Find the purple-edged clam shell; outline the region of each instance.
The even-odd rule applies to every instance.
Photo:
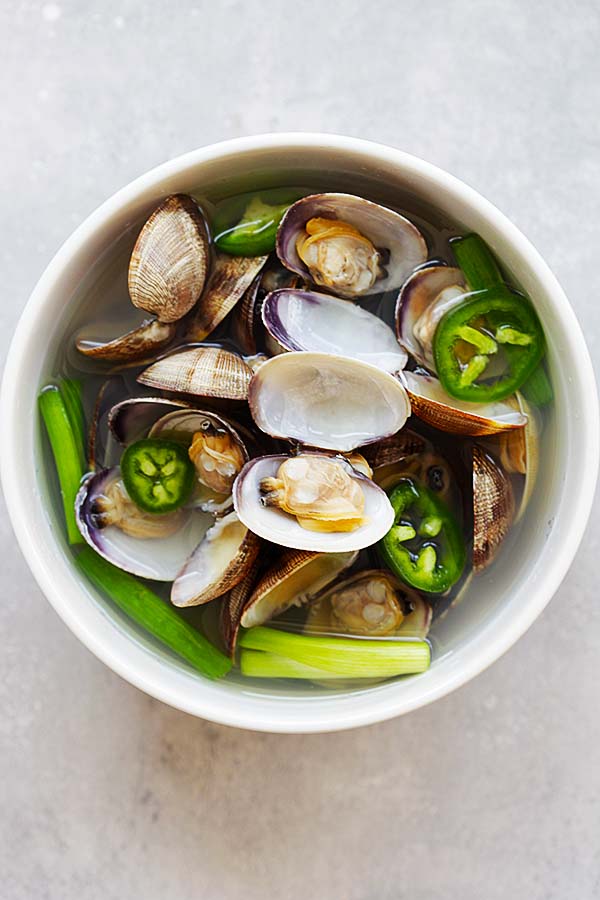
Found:
[[[152,426],[168,413],[191,408],[188,403],[156,397],[141,397],[128,399],[115,404],[111,409],[108,416],[108,426],[118,442],[125,446],[140,439],[147,437]]]
[[[312,218],[319,217],[339,220],[353,226],[381,252],[386,273],[384,277],[376,281],[366,294],[374,294],[400,287],[413,270],[427,259],[427,247],[424,237],[415,225],[403,216],[387,208],[357,196],[343,193],[324,193],[307,196],[292,204],[283,217],[278,228],[276,249],[280,259],[287,268],[310,280],[310,272],[297,253],[296,244],[298,237],[303,234],[306,222]]]
[[[255,534],[281,546],[300,550],[335,553],[358,550],[373,545],[385,535],[394,522],[394,512],[386,493],[370,480],[348,465],[349,475],[360,483],[365,497],[364,524],[352,532],[315,532],[303,528],[294,517],[275,507],[261,505],[260,481],[264,478],[276,476],[280,466],[289,457],[282,455],[258,457],[246,464],[237,478],[233,490],[234,508],[240,520]]]
[[[262,318],[266,329],[277,342],[289,351],[310,351],[330,353],[364,361],[391,373],[402,370],[407,360],[407,354],[399,345],[391,328],[378,317],[358,306],[327,294],[296,289],[282,289],[270,293],[265,299],[262,309]]]
[[[424,267],[413,273],[403,286],[397,299],[395,315],[397,337],[399,342],[417,362],[429,368],[434,368],[432,347],[433,335],[440,319],[453,306],[461,302],[467,289],[463,273],[460,269],[442,265]],[[428,332],[431,337],[424,347],[414,334],[414,325],[429,310]],[[450,291],[454,286],[457,291]]]
[[[78,527],[86,542],[98,553],[118,568],[140,577],[161,581],[173,581],[190,555],[198,545],[214,521],[214,516],[193,509],[183,511],[181,527],[174,534],[152,539],[143,539],[126,534],[114,524],[99,528],[95,507],[97,499],[106,492],[110,484],[120,479],[120,468],[114,467],[89,476],[84,482],[76,498],[75,508]]]
[[[288,352],[268,360],[255,373],[249,387],[248,400],[253,418],[260,429],[271,436],[322,449],[347,452],[400,431],[410,413],[410,404],[405,389],[394,376],[366,362],[332,354],[308,352]]]

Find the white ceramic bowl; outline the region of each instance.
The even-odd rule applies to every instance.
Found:
[[[593,371],[580,327],[560,286],[533,246],[504,215],[476,192],[442,170],[398,150],[352,138],[321,134],[270,134],[225,142],[194,151],[150,171],[110,198],[79,227],[53,259],[34,290],[15,333],[6,366],[2,392],[2,478],[9,511],[20,546],[40,586],[60,616],[85,645],[117,673],[151,695],[185,711],[221,723],[265,731],[302,732],[337,730],[387,719],[437,699],[470,679],[500,656],[525,632],[556,591],[576,552],[590,512],[598,465],[598,409]],[[222,185],[241,182],[250,171],[257,186],[275,170],[289,183],[310,183],[330,171],[333,179],[348,177],[386,199],[402,194],[433,205],[459,225],[479,232],[534,301],[545,329],[556,400],[553,416],[545,433],[539,483],[518,540],[479,580],[469,596],[436,629],[437,657],[428,672],[417,677],[347,693],[320,692],[307,687],[266,689],[234,682],[213,683],[201,678],[122,616],[79,576],[69,557],[61,524],[50,504],[36,410],[36,392],[51,374],[51,364],[77,301],[73,294],[90,266],[132,222],[145,214],[167,193],[203,188],[217,193]]]

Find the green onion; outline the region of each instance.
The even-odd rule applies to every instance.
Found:
[[[241,674],[247,677],[264,678],[288,678],[321,681],[325,679],[328,681],[337,679],[346,680],[348,676],[335,673],[326,672],[322,670],[275,654],[247,649],[242,649],[240,653],[240,668]]]
[[[131,575],[115,567],[87,546],[76,557],[76,564],[89,580],[102,590],[132,619],[208,678],[216,679],[225,675],[230,669],[232,664],[229,658],[212,645],[203,635],[181,618],[177,612],[144,584]]]
[[[542,362],[534,371],[530,377],[523,384],[520,388],[521,392],[532,406],[541,407],[547,405],[553,401],[553,390],[549,379]]]
[[[504,284],[504,280],[496,261],[489,248],[479,235],[472,233],[463,237],[455,238],[450,241],[451,247],[458,266],[463,272],[468,285],[471,291],[476,291]]]
[[[71,544],[83,543],[83,539],[77,526],[75,515],[74,504],[84,470],[81,453],[81,446],[73,430],[70,417],[62,394],[55,385],[50,385],[42,390],[38,398],[38,403],[50,442],[58,476],[63,503],[68,539]]]
[[[87,468],[86,432],[85,415],[82,398],[82,384],[80,380],[63,378],[59,383],[59,388],[69,419],[73,433],[79,449],[83,467]]]
[[[427,642],[418,640],[393,641],[389,640],[373,640],[293,634],[260,626],[244,631],[238,643],[244,649],[264,651],[328,673],[354,677],[385,677],[422,672],[428,668],[430,663],[430,647]]]

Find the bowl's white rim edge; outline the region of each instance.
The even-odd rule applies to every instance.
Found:
[[[186,153],[147,172],[114,194],[89,216],[62,245],[41,276],[23,312],[12,341],[4,371],[0,409],[5,427],[17,415],[16,398],[12,388],[16,381],[21,355],[20,347],[66,261],[89,236],[127,202],[156,183],[192,165],[228,154],[279,146],[312,147],[325,144],[332,149],[362,152],[446,183],[496,225],[535,265],[536,276],[560,302],[559,314],[565,326],[563,336],[579,359],[579,368],[574,374],[587,395],[587,416],[583,425],[585,452],[580,470],[582,482],[568,532],[564,536],[563,552],[552,560],[544,574],[544,584],[501,634],[486,635],[486,642],[455,667],[449,659],[445,679],[423,696],[411,700],[387,696],[382,704],[374,699],[367,709],[353,710],[344,703],[335,711],[329,706],[328,715],[319,723],[313,715],[281,718],[281,704],[272,703],[272,711],[257,718],[257,711],[239,700],[229,705],[223,697],[211,704],[182,699],[180,690],[164,688],[159,675],[159,661],[147,666],[149,653],[128,641],[128,653],[141,654],[138,669],[85,624],[52,581],[52,573],[38,548],[32,544],[28,524],[18,515],[19,485],[18,448],[3,440],[0,450],[3,488],[12,525],[23,554],[42,592],[75,635],[101,660],[130,683],[158,699],[184,711],[221,724],[268,732],[297,733],[336,731],[383,721],[427,704],[457,689],[499,658],[526,631],[548,603],[568,571],[583,536],[591,510],[597,476],[600,445],[599,409],[592,364],[578,320],[551,270],[527,238],[493,204],[463,182],[439,168],[401,150],[365,140],[333,134],[299,132],[266,134],[229,140]],[[481,634],[470,643],[480,642]]]

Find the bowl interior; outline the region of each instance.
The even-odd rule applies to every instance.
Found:
[[[560,519],[566,531],[578,504],[585,504],[572,462],[596,467],[580,387],[587,370],[581,366],[580,337],[573,315],[553,277],[525,239],[499,212],[474,192],[438,170],[396,151],[346,139],[299,137],[295,140],[281,138],[211,147],[156,169],[111,199],[85,223],[61,251],[42,280],[20,326],[5,378],[5,405],[14,433],[3,464],[8,501],[21,544],[43,589],[70,626],[106,662],[134,683],[168,702],[217,721],[276,730],[320,730],[372,721],[418,706],[465,680],[501,653],[530,624],[558,584],[576,548],[580,535],[574,531],[566,543],[557,536],[556,521]],[[362,193],[383,203],[404,209],[416,218],[427,217],[430,207],[453,228],[478,231],[498,255],[514,280],[532,297],[545,329],[556,403],[544,431],[538,483],[517,540],[508,543],[493,566],[471,583],[460,603],[436,626],[433,636],[436,660],[425,675],[342,694],[304,685],[247,684],[234,678],[218,684],[208,683],[127,619],[90,586],[81,582],[72,565],[56,506],[49,499],[54,487],[49,480],[35,409],[37,390],[53,373],[54,359],[92,293],[102,303],[102,289],[97,286],[98,259],[106,261],[107,270],[125,253],[138,224],[163,196],[173,191],[190,192],[211,199],[255,188],[294,183]],[[96,287],[88,281],[92,263]]]

